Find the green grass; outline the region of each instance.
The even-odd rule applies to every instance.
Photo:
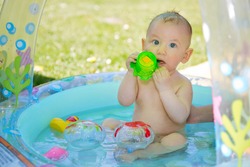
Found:
[[[155,15],[168,10],[177,10],[189,20],[193,28],[193,34],[192,45],[194,52],[190,61],[184,65],[180,65],[179,69],[198,64],[207,60],[201,26],[201,15],[198,0],[48,0],[45,6],[37,36],[37,40],[35,62],[35,74],[40,77],[34,77],[42,81],[34,81],[38,84],[49,81],[45,79],[51,78],[58,79],[73,75],[117,71],[125,70],[125,60],[132,52],[141,51],[141,38],[145,37],[145,32],[149,22]]]

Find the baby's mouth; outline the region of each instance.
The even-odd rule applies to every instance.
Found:
[[[162,60],[157,59],[157,62],[159,66],[161,66],[165,64],[166,63]]]

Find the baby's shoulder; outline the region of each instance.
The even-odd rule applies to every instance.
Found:
[[[192,89],[192,85],[190,80],[185,76],[181,74],[179,73],[180,72],[176,73],[174,84],[175,85],[178,87],[178,90],[182,90],[183,89],[188,90]]]
[[[178,72],[175,73],[175,78],[176,82],[183,83],[190,83],[191,85],[191,81],[185,76]]]

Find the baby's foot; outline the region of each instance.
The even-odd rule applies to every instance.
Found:
[[[130,163],[136,160],[138,158],[131,153],[130,154],[126,153],[127,154],[122,154],[117,157],[117,158],[121,159],[119,160],[125,162]]]
[[[127,149],[125,148],[121,148],[117,147],[114,152],[114,156],[117,161],[128,162],[132,162],[138,158],[132,153],[129,153]]]

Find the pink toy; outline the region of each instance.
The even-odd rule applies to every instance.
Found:
[[[57,147],[55,146],[46,153],[43,155],[49,159],[54,160],[52,161],[56,161],[64,159],[68,156],[68,152],[66,150],[59,147]]]
[[[67,124],[72,123],[78,121],[80,119],[76,116],[71,116],[66,119],[66,123],[69,123]]]

